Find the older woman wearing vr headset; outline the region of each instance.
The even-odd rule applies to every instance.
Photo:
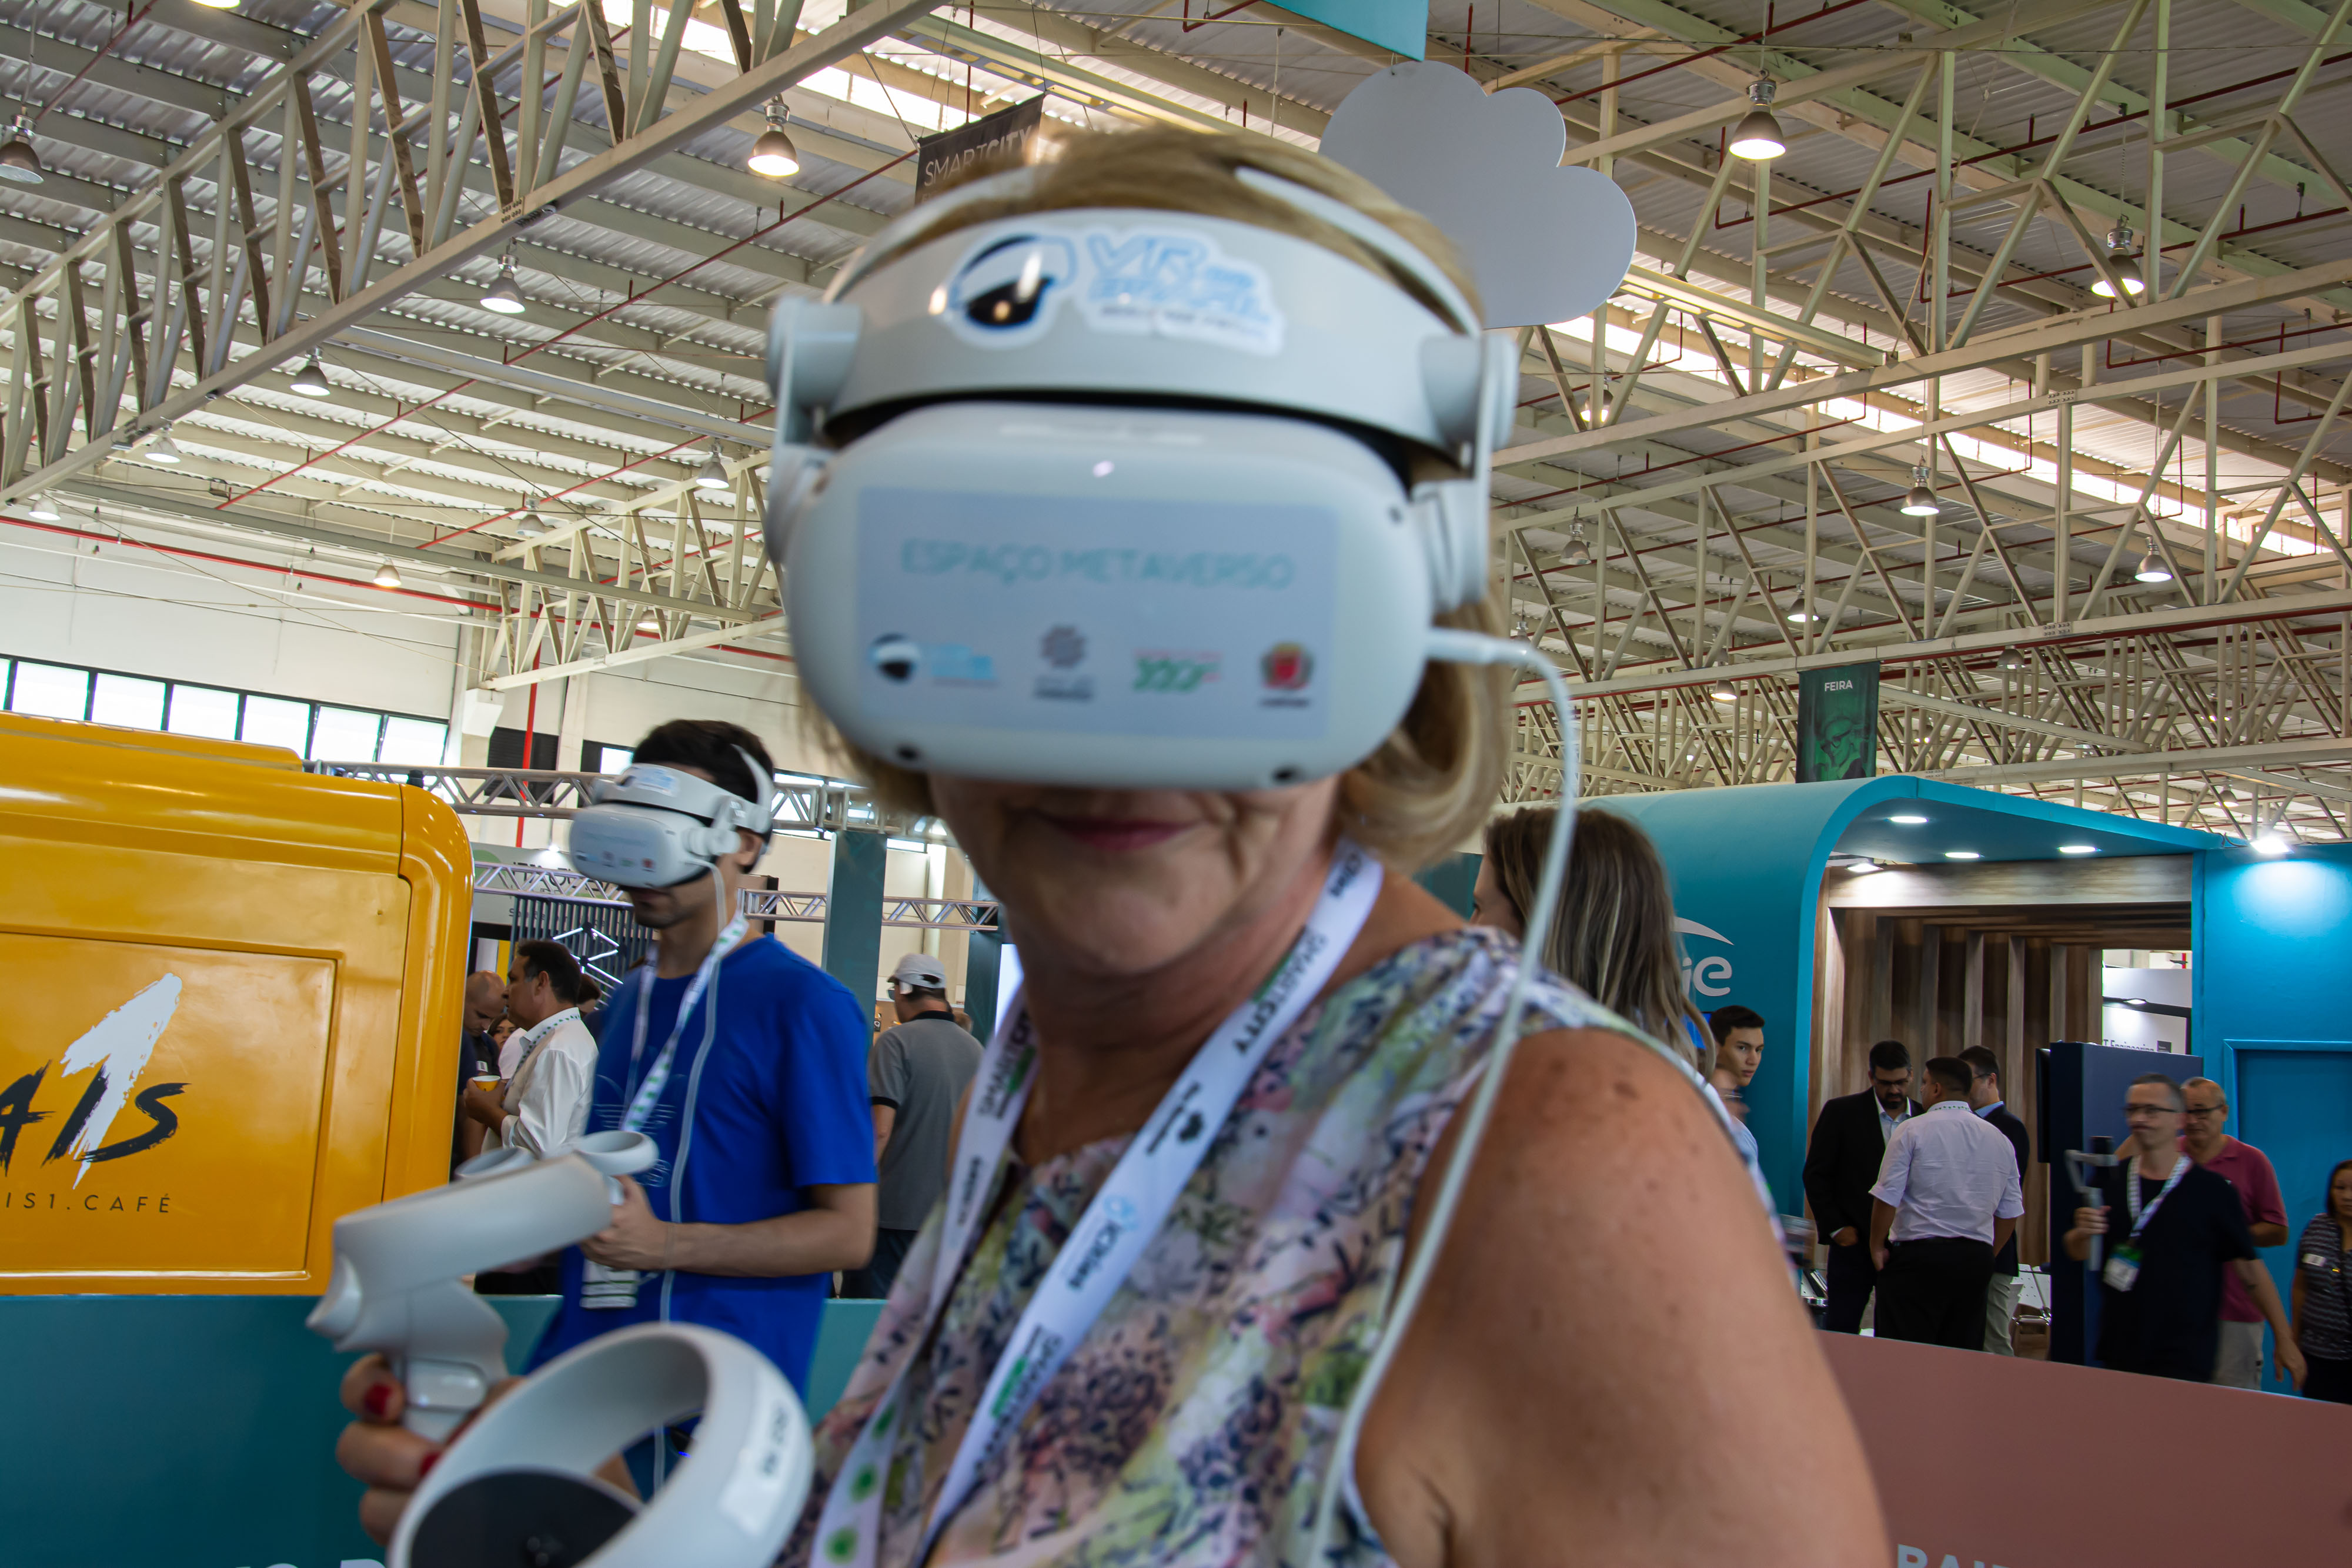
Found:
[[[1431,225],[1333,164],[1260,139],[1146,131],[1073,140],[1059,161],[957,188],[886,231],[771,358],[783,396],[770,545],[789,549],[796,647],[810,690],[877,786],[898,805],[942,818],[1001,904],[1025,982],[968,1096],[947,1200],[916,1241],[848,1392],[820,1426],[816,1484],[786,1561],[818,1564],[1608,1563],[1876,1565],[1887,1549],[1864,1458],[1728,1137],[1687,1070],[1563,982],[1535,978],[1501,1092],[1452,1205],[1437,1200],[1465,1104],[1495,1051],[1519,954],[1498,932],[1467,928],[1405,874],[1478,830],[1512,737],[1499,675],[1431,649],[1485,627],[1486,449],[1507,414],[1517,362],[1485,348],[1451,249]],[[379,1489],[414,1486],[425,1444],[362,1422],[342,1452]],[[1398,1322],[1398,1284],[1414,1261],[1434,1262],[1411,1318]]]

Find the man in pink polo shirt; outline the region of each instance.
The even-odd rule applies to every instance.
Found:
[[[2182,1086],[2186,1104],[2182,1147],[2196,1164],[2227,1178],[2235,1188],[2257,1247],[2280,1246],[2289,1239],[2281,1190],[2271,1163],[2262,1151],[2224,1133],[2229,1106],[2220,1083],[2203,1077],[2188,1080]],[[2251,1390],[2260,1388],[2263,1344],[2263,1318],[2233,1271],[2224,1271],[2219,1354],[2211,1383]]]

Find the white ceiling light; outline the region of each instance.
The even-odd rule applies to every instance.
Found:
[[[315,350],[289,381],[289,389],[299,394],[315,398],[323,398],[332,394],[333,387],[325,377],[319,355]]]
[[[1731,703],[1736,701],[1738,695],[1735,686],[1726,678],[1719,678],[1709,690],[1708,695],[1712,700],[1721,703]]]
[[[2136,296],[2143,292],[2146,286],[2135,265],[2138,259],[2133,231],[2128,225],[2119,224],[2107,235],[2107,259],[2121,279],[2126,294]],[[2091,286],[2093,293],[2106,298],[2119,298],[2116,287],[2103,273]]]
[[[1962,850],[1948,850],[1944,852],[1944,858],[1959,861],[1972,861],[1981,858],[1979,852]]]
[[[1810,622],[1819,619],[1818,615],[1801,609],[1797,609],[1788,612],[1784,618],[1789,622],[1801,624]]]
[[[527,303],[516,281],[514,257],[509,255],[501,258],[499,276],[484,292],[479,301],[482,308],[492,312],[508,315],[520,315],[527,309]]]
[[[1769,109],[1775,95],[1775,84],[1767,78],[1751,83],[1748,94],[1752,107],[1738,122],[1728,142],[1728,151],[1736,156],[1751,161],[1768,161],[1781,156],[1787,150],[1780,123]]]
[[[2151,547],[2144,557],[2135,573],[2135,580],[2147,584],[2159,584],[2173,581],[2173,573],[2154,548],[2151,539]]]
[[[2000,667],[2005,670],[2022,670],[2029,667],[2029,660],[2022,652],[2012,651],[2002,653],[1999,661]]]
[[[1591,550],[1585,538],[1584,526],[1580,522],[1573,525],[1563,559],[1565,566],[1574,569],[1590,566],[1593,559]]]
[[[46,493],[31,497],[26,507],[26,516],[34,521],[55,522],[62,520],[62,515]]]
[[[2097,846],[2089,844],[2064,844],[2058,846],[2060,853],[2066,855],[2087,855],[2098,852]]]
[[[30,141],[32,123],[28,111],[20,108],[8,138],[0,144],[0,177],[19,183],[31,185],[42,183],[45,178],[42,163]]]
[[[2273,829],[2263,832],[2251,841],[2250,847],[2257,853],[2272,857],[2282,856],[2288,852],[2291,846],[2288,840]]]
[[[534,508],[524,512],[518,524],[518,531],[520,536],[526,538],[539,537],[548,531],[548,525]]]
[[[1929,470],[1923,465],[1914,467],[1914,484],[1907,493],[1898,509],[1904,516],[1932,517],[1939,514],[1940,507],[1929,486]]]
[[[241,0],[194,0],[194,4],[209,8],[224,10],[233,10],[238,7]]]
[[[706,461],[694,476],[694,484],[698,487],[707,490],[726,490],[732,487],[732,480],[729,476],[719,450],[714,443]]]
[[[1929,820],[1926,815],[1915,814],[1894,814],[1885,819],[1890,822],[1902,825],[1925,825]]]
[[[388,559],[380,565],[373,579],[373,584],[379,588],[395,590],[402,586],[402,580],[396,567]]]
[[[636,625],[636,631],[644,634],[658,636],[661,631],[660,622],[655,612],[648,611],[642,614]]]
[[[172,440],[168,424],[159,427],[151,442],[140,448],[141,455],[150,462],[163,465],[176,465],[184,461],[184,455]]]
[[[782,179],[798,172],[801,167],[796,150],[784,128],[784,110],[781,101],[772,101],[767,107],[767,128],[755,141],[747,160],[747,166],[751,172],[767,178]]]
[[[1850,864],[1846,869],[1851,875],[1864,875],[1876,873],[1884,869],[1879,863],[1873,860],[1864,859]]]

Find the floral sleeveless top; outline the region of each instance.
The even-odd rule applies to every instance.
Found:
[[[1486,1061],[1517,964],[1516,944],[1475,927],[1409,945],[1310,1009],[1273,1048],[1152,1243],[1062,1370],[1050,1381],[938,1539],[933,1563],[1108,1568],[1123,1565],[1302,1565],[1340,1418],[1379,1334],[1414,1197],[1431,1152]],[[992,1216],[931,1338],[921,1342],[942,1227],[937,1208],[911,1249],[846,1394],[818,1427],[816,1484],[785,1564],[828,1568],[814,1551],[814,1522],[842,1458],[909,1355],[908,1410],[885,1482],[878,1563],[908,1565],[975,1403],[1023,1309],[1129,1140],[1126,1134],[1076,1149],[1033,1169],[1009,1162]],[[1545,975],[1532,984],[1520,1033],[1622,1023],[1565,983]],[[1343,1507],[1336,1562],[1350,1568],[1389,1563],[1367,1525]]]

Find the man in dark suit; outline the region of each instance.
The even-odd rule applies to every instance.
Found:
[[[1895,1126],[1922,1109],[1908,1094],[1913,1071],[1907,1048],[1892,1040],[1874,1043],[1868,1055],[1871,1086],[1863,1092],[1825,1101],[1815,1123],[1803,1167],[1803,1184],[1818,1233],[1828,1244],[1826,1330],[1856,1333],[1878,1276],[1870,1253],[1871,1188],[1878,1177],[1887,1139]]]
[[[1997,1057],[1988,1047],[1974,1046],[1961,1051],[1958,1058],[1969,1064],[1974,1076],[1969,1100],[1975,1113],[2005,1134],[2015,1152],[2021,1182],[2030,1167],[2031,1139],[2022,1121],[2006,1108]],[[1993,1275],[1987,1295],[1987,1318],[1983,1347],[1989,1353],[2013,1356],[2012,1324],[2020,1293],[2019,1249],[2014,1232],[1995,1258]]]

